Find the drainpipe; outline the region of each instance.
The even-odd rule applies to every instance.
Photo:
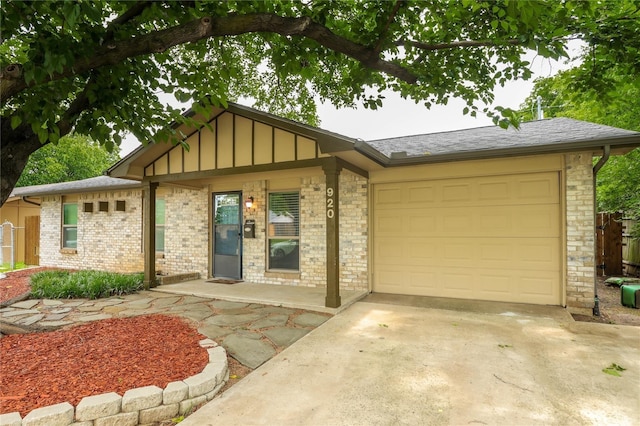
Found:
[[[28,196],[22,196],[21,198],[23,202],[34,205],[39,206],[41,206],[41,204],[33,201],[28,200],[27,197]]]
[[[593,167],[593,196],[594,218],[594,299],[593,316],[600,316],[599,303],[597,288],[598,274],[598,266],[596,261],[597,257],[597,235],[598,229],[596,224],[597,220],[596,181],[598,172],[608,160],[610,155],[610,145],[605,145],[603,148],[603,155]]]

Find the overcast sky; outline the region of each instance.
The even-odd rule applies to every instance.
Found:
[[[399,136],[430,133],[493,125],[492,120],[480,114],[475,118],[463,115],[464,102],[460,100],[450,100],[447,106],[436,106],[429,109],[410,100],[404,100],[395,93],[385,93],[386,98],[382,107],[375,111],[364,109],[337,109],[331,105],[326,104],[319,107],[320,127],[349,137],[370,140]],[[532,54],[529,58],[533,77],[527,81],[520,80],[508,82],[505,86],[496,88],[494,105],[518,109],[533,88],[533,80],[537,77],[548,77],[569,66],[565,64],[538,57]],[[123,140],[120,153],[123,157],[140,145],[134,137],[128,137]]]

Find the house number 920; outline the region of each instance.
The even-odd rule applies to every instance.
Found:
[[[327,209],[326,213],[328,218],[330,219],[334,218],[335,213],[334,206],[334,189],[330,187],[326,189],[327,201],[326,199],[327,205]]]

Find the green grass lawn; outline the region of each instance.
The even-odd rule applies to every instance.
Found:
[[[27,266],[25,263],[21,262],[16,262],[13,269],[11,269],[10,264],[11,263],[7,262],[0,265],[0,272],[9,272],[26,268]]]

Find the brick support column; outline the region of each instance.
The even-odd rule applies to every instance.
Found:
[[[341,298],[339,293],[340,281],[339,258],[339,179],[341,169],[334,157],[322,164],[326,179],[326,191],[325,195],[326,203],[326,254],[327,284],[325,306],[335,308],[341,306]]]
[[[156,191],[159,183],[152,182],[148,182],[144,184],[143,195],[143,209],[144,213],[143,226],[143,240],[144,262],[144,279],[143,283],[145,290],[156,286],[155,250],[156,244],[155,236],[156,218]]]
[[[594,304],[595,252],[593,177],[593,168],[591,151],[565,155],[566,171],[566,221],[567,277],[567,309],[572,312],[581,314],[590,315]]]

